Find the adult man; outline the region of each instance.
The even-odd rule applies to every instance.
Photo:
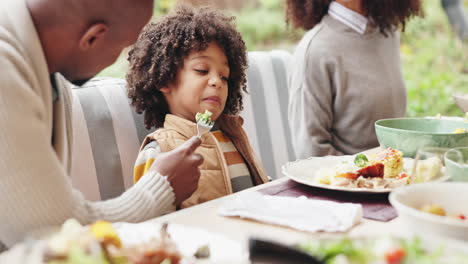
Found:
[[[59,225],[68,218],[75,218],[84,224],[100,219],[111,221],[142,221],[169,211],[177,204],[189,197],[197,186],[201,156],[192,153],[201,142],[195,137],[173,152],[168,153],[133,187],[117,198],[101,202],[86,201],[80,193],[72,188],[69,178],[72,134],[70,89],[59,73],[78,86],[115,61],[122,49],[135,42],[142,28],[152,16],[153,0],[1,0],[0,5],[0,192],[0,240],[8,247],[21,240],[31,231],[53,225]]]

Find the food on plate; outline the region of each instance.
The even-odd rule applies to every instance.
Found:
[[[319,183],[329,185],[356,188],[364,188],[379,189],[392,188],[405,185],[414,182],[422,182],[430,180],[439,175],[442,168],[442,162],[437,158],[430,158],[426,160],[420,160],[417,165],[414,177],[410,177],[409,169],[404,168],[403,152],[392,148],[388,148],[373,155],[368,156],[361,154],[356,155],[353,162],[344,162],[332,168],[322,168],[317,171],[315,175],[315,180]]]
[[[371,164],[384,164],[384,170],[383,177],[388,178],[394,178],[398,176],[402,172],[403,168],[403,154],[401,151],[391,148],[389,148],[376,154],[371,157]]]
[[[167,225],[163,225],[161,232],[161,238],[155,238],[149,241],[130,246],[123,245],[116,231],[110,223],[102,221],[97,222],[88,227],[83,227],[75,220],[69,220],[64,223],[60,232],[49,239],[47,244],[47,248],[44,258],[47,264],[73,264],[77,263],[92,264],[178,264],[182,258],[176,246],[169,236],[166,231]]]
[[[359,167],[365,167],[369,165],[369,161],[366,155],[362,154],[358,154],[358,156],[357,154],[354,160],[354,163]]]
[[[117,233],[114,228],[113,228],[111,223],[104,221],[98,221],[89,227],[90,231],[98,241],[100,241],[106,245],[113,245],[118,248],[122,247],[122,243]]]
[[[161,239],[154,238],[146,242],[143,242],[139,244],[124,248],[120,251],[115,252],[113,256],[117,255],[127,257],[128,263],[137,264],[151,264],[155,263],[168,264],[176,264],[180,262],[182,257],[178,250],[176,245],[171,239],[167,231],[167,224],[164,224],[161,229]]]
[[[401,238],[385,237],[380,238],[369,238],[353,239],[347,238],[331,240],[321,240],[302,243],[298,246],[303,250],[321,260],[327,264],[379,264],[434,263],[468,263],[468,254],[459,251],[447,249],[444,245],[439,245],[435,243],[431,247],[418,238],[405,239]]]
[[[445,211],[440,205],[434,204],[427,204],[429,205],[424,205],[420,210],[428,213],[442,216],[446,216],[446,212]]]
[[[458,128],[452,133],[458,134],[459,133],[468,133],[468,129]]]
[[[466,220],[466,218],[465,214],[460,213],[454,214],[448,214],[444,208],[441,205],[437,204],[427,204],[423,206],[418,210],[435,215],[451,217],[452,218],[462,220]]]
[[[197,250],[194,255],[196,258],[200,259],[204,258],[208,258],[210,255],[210,249],[208,245],[204,245],[197,249]]]

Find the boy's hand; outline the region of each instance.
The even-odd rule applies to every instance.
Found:
[[[158,156],[158,162],[154,162],[150,169],[158,172],[162,175],[167,176],[169,182],[174,190],[176,198],[175,204],[178,205],[183,201],[190,197],[193,192],[197,189],[200,172],[199,166],[203,163],[203,157],[198,154],[193,154],[197,147],[201,145],[201,140],[195,136],[190,139],[182,145],[171,151],[162,154]]]

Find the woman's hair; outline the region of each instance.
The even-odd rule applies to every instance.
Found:
[[[413,16],[421,14],[421,0],[362,0],[362,7],[367,17],[376,24],[380,31],[385,36],[399,26],[404,30],[407,19]],[[293,26],[309,30],[319,23],[328,12],[329,5],[333,0],[287,0],[286,20],[288,23],[292,22]]]
[[[228,94],[225,108],[223,112],[227,114],[237,114],[243,109],[242,92],[246,92],[246,77],[245,72],[247,64],[246,46],[239,33],[235,30],[234,17],[225,16],[221,12],[205,7],[196,9],[186,5],[180,5],[172,12],[154,23],[151,23],[145,27],[134,47],[130,50],[128,60],[130,65],[126,77],[128,85],[127,94],[138,113],[144,113],[145,128],[160,127],[164,124],[165,115],[169,113],[169,108],[164,96],[160,89],[174,83],[177,74],[183,66],[184,59],[192,52],[205,50],[212,41],[216,42],[224,52],[228,60],[230,71],[228,82]]]

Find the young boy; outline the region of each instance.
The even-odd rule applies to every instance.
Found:
[[[202,144],[197,151],[205,160],[201,167],[201,174],[197,191],[188,199],[183,202],[181,207],[184,208],[227,195],[268,181],[266,174],[254,154],[242,126],[242,119],[237,115],[242,109],[242,91],[246,91],[246,79],[245,70],[247,66],[246,47],[239,33],[235,30],[232,17],[228,17],[217,11],[207,8],[193,9],[187,6],[179,6],[174,12],[163,17],[157,22],[146,27],[129,55],[130,68],[127,75],[128,95],[137,112],[144,113],[145,124],[147,128],[155,127],[160,129],[147,136],[141,147],[134,171],[135,183],[154,162],[158,162],[158,154],[169,151],[182,144],[197,133],[195,117],[198,112],[203,113],[207,110],[212,113],[212,120],[216,122],[213,130],[202,135]]]

